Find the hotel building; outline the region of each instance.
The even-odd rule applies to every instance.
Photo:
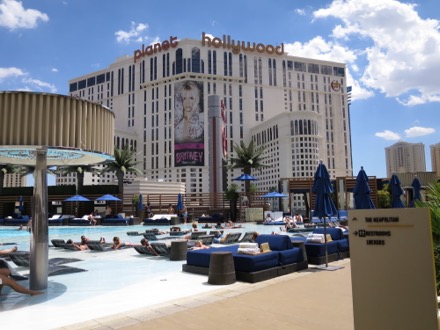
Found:
[[[319,162],[323,160],[329,171],[331,178],[352,176],[352,166],[348,96],[346,82],[346,64],[291,56],[284,52],[284,44],[274,45],[235,40],[230,36],[216,37],[202,33],[201,39],[182,39],[172,36],[167,40],[135,50],[132,56],[122,57],[105,69],[87,74],[69,81],[69,94],[99,103],[110,108],[116,115],[115,143],[120,145],[129,139],[134,140],[141,163],[140,167],[148,180],[178,182],[185,182],[187,193],[210,192],[209,165],[211,148],[209,139],[208,96],[218,95],[222,103],[224,125],[222,146],[225,159],[233,153],[233,144],[242,141],[248,144],[252,139],[257,146],[265,146],[265,161],[270,167],[252,173],[258,180],[253,182],[261,192],[278,186],[281,178],[312,178]],[[197,89],[197,94],[191,98],[196,104],[187,124],[182,123],[184,113],[191,111],[186,108],[186,94],[189,89]],[[241,174],[239,169],[224,171],[224,182],[228,185]]]
[[[436,144],[430,145],[431,163],[432,167],[432,171],[436,173],[437,178],[440,178],[440,143],[438,143]]]
[[[425,147],[423,143],[411,143],[400,141],[390,146],[385,148],[386,161],[387,177],[391,177],[393,173],[400,174],[398,173],[403,173],[426,172],[425,151]]]

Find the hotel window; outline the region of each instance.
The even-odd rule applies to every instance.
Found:
[[[200,49],[196,47],[195,47],[193,48],[192,49],[192,65],[191,63],[192,68],[191,72],[195,72],[199,73],[200,71]]]
[[[182,49],[180,48],[176,50],[176,74],[179,74],[183,72],[183,58]]]

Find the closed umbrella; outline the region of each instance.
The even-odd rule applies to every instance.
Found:
[[[139,214],[142,215],[143,218],[143,208],[144,210],[143,201],[143,195],[141,194],[139,194],[139,201],[137,207],[139,211]]]
[[[328,251],[327,247],[326,224],[326,218],[333,216],[337,214],[337,210],[331,198],[331,194],[334,191],[332,186],[328,172],[325,166],[321,160],[315,173],[312,191],[316,196],[315,199],[315,205],[314,209],[313,216],[324,219],[324,231],[325,253],[325,260],[326,264],[325,267],[328,268]]]
[[[392,208],[403,208],[405,207],[401,199],[401,197],[403,194],[403,189],[401,188],[401,184],[400,180],[396,174],[393,174],[392,176],[389,184],[391,189],[392,201]]]
[[[21,213],[23,212],[25,208],[24,207],[24,202],[23,197],[24,196],[20,195],[19,200],[19,204],[18,208]]]
[[[375,207],[371,199],[370,193],[371,191],[368,182],[369,180],[362,166],[358,174],[356,179],[356,183],[353,191],[354,193],[354,200],[356,209],[374,209]]]
[[[176,207],[177,211],[179,211],[183,210],[184,206],[182,194],[178,194],[177,199],[177,203]]]
[[[421,200],[421,196],[420,192],[421,188],[421,184],[417,176],[415,176],[411,185],[413,188],[413,196],[412,200],[410,204],[411,207],[415,207],[415,201],[419,200],[419,201]]]

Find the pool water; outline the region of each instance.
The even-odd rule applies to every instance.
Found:
[[[82,260],[66,265],[87,270],[83,272],[48,277],[48,286],[44,294],[32,297],[16,293],[6,286],[0,296],[0,323],[4,329],[32,327],[32,329],[51,329],[140,308],[145,308],[170,301],[216,290],[218,286],[207,285],[207,277],[183,272],[181,265],[187,261],[171,261],[166,257],[157,257],[140,255],[132,248],[102,252],[98,251],[73,251],[60,248],[49,247],[49,258],[77,258]],[[49,227],[49,244],[51,239],[59,239],[79,241],[82,234],[93,240],[103,237],[110,243],[114,236],[119,236],[125,242],[139,243],[142,236],[129,236],[127,232],[143,232],[148,229],[157,228],[164,231],[169,230],[168,226],[155,227],[138,225],[137,226]],[[17,227],[0,227],[0,243],[16,243],[20,251],[29,251],[30,241],[30,233],[25,230],[17,230]],[[244,232],[255,230],[261,234],[279,230],[279,226],[268,226],[245,223],[242,228],[224,230]],[[29,268],[19,267],[9,263],[24,276],[29,274]],[[192,226],[189,224],[180,226],[184,231]],[[19,281],[24,286],[29,287],[29,281]],[[249,285],[237,281],[236,285]],[[11,246],[2,246],[1,249]],[[200,226],[200,230],[206,230]]]

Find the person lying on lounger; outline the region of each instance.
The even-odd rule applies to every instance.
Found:
[[[159,256],[159,255],[153,248],[149,242],[148,239],[144,238],[140,240],[140,242],[142,246],[143,246],[147,249],[154,255]]]
[[[110,247],[113,249],[118,249],[122,247],[129,246],[133,246],[133,243],[129,242],[121,242],[120,238],[116,236],[113,239],[113,245]]]
[[[10,273],[9,269],[5,268],[1,268],[0,271],[0,296],[4,285],[6,285],[12,288],[16,292],[25,294],[34,295],[42,294],[43,292],[31,290],[24,287],[19,284],[13,279],[9,277]]]
[[[7,255],[12,252],[16,252],[18,249],[16,245],[15,247],[8,249],[6,249],[0,250],[0,255]]]
[[[209,249],[210,247],[206,245],[205,245],[201,242],[203,241],[197,240],[194,245],[191,249],[192,250]]]

